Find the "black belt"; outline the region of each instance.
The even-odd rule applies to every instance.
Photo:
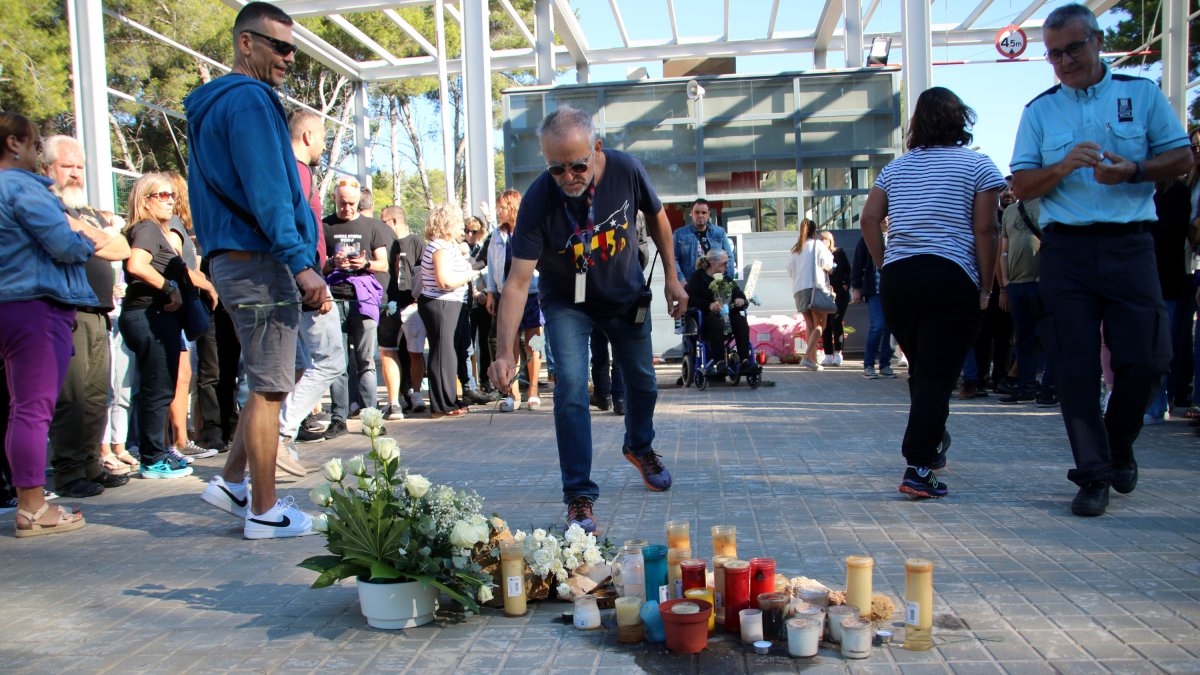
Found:
[[[1059,223],[1050,223],[1044,229],[1048,232],[1058,235],[1103,236],[1117,236],[1143,233],[1148,232],[1153,223],[1149,221],[1137,221],[1128,223],[1108,222],[1097,222],[1085,225],[1066,225]]]
[[[87,313],[99,315],[106,315],[112,310],[108,308],[96,307],[81,307],[83,306],[77,308],[77,312]]]

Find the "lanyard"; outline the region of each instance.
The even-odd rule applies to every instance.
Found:
[[[572,214],[567,202],[562,205],[569,223],[574,227],[573,246],[577,249],[573,251],[578,274],[586,274],[588,267],[594,267],[595,262],[591,254],[592,240],[595,231],[594,218],[594,197],[595,189],[594,184],[590,184],[587,193],[587,203],[588,207],[585,228],[581,227]]]

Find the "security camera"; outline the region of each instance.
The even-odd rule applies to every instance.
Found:
[[[690,100],[695,100],[700,99],[704,96],[705,90],[696,80],[692,80],[687,83],[687,95]]]

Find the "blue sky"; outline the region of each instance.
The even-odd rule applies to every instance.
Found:
[[[1029,62],[993,63],[933,66],[933,84],[950,88],[978,113],[974,142],[1007,174],[1014,138],[1023,107],[1032,98],[1055,83],[1050,65],[1041,60]],[[662,42],[671,38],[666,0],[617,0],[631,42]],[[724,0],[675,0],[676,16],[681,41],[721,36]],[[571,0],[592,49],[621,46],[620,36],[607,1],[601,0]],[[761,39],[766,37],[772,0],[731,0],[730,39]],[[812,34],[823,0],[783,0],[776,21],[776,36],[798,36]],[[737,58],[738,74],[757,74],[807,70],[814,67],[811,54]],[[930,9],[932,26],[957,25],[978,4],[977,0],[936,0]],[[1029,0],[995,0],[975,24],[976,28],[1006,25],[1029,5]],[[863,30],[867,33],[900,31],[900,0],[882,0],[875,14]],[[934,48],[933,61],[994,60],[1000,56],[991,44],[972,47]],[[651,78],[663,76],[661,61],[590,68],[591,83],[626,80],[628,69],[645,66]],[[435,138],[425,144],[426,159],[431,166],[441,167],[440,140]],[[1042,19],[1066,0],[1051,0],[1032,16]],[[844,54],[830,51],[827,65],[832,68],[844,66]],[[557,84],[575,84],[577,75],[572,68],[558,77]],[[1024,56],[1040,56],[1044,50],[1043,44],[1031,41]],[[1114,25],[1118,15],[1106,14],[1099,18],[1102,28]],[[891,63],[903,62],[903,49],[892,49]],[[1161,72],[1156,65],[1140,74],[1155,79]],[[377,165],[386,167],[389,161],[377,152]],[[1124,73],[1139,74],[1137,69],[1121,69]],[[871,0],[861,0],[865,12]],[[432,109],[424,115],[433,120]]]

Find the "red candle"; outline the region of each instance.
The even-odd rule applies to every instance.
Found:
[[[749,563],[750,581],[750,608],[759,609],[757,599],[760,594],[775,592],[775,576],[776,560],[769,558],[752,558]]]
[[[680,562],[682,582],[682,590],[685,592],[690,589],[697,588],[703,589],[707,587],[706,573],[707,563],[704,559],[690,559]]]
[[[724,564],[725,590],[724,588],[725,631],[740,636],[741,631],[739,611],[750,608],[750,563],[739,560],[728,560]]]

